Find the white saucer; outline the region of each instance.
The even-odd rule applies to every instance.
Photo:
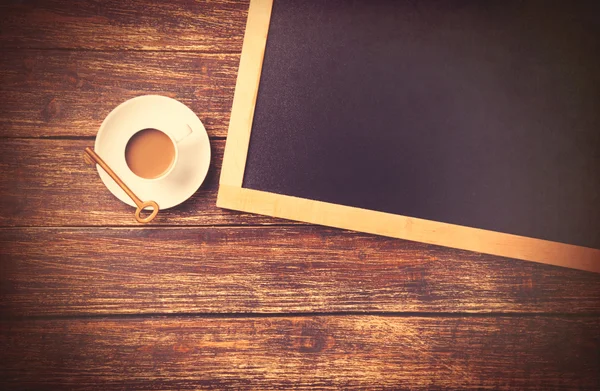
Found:
[[[98,132],[95,143],[95,151],[142,201],[152,200],[158,203],[160,209],[167,209],[180,204],[192,196],[202,184],[207,174],[210,163],[211,153],[208,135],[202,123],[192,110],[180,102],[168,97],[156,95],[146,95],[131,99],[117,106],[104,120]],[[137,177],[129,168],[125,160],[125,148],[128,141],[135,132],[146,128],[156,128],[177,139],[176,135],[183,129],[188,133],[190,128],[193,132],[178,144],[179,153],[174,168],[164,177],[153,180],[147,180]],[[127,195],[101,168],[97,167],[102,180],[111,193],[125,203],[135,207],[134,203]]]

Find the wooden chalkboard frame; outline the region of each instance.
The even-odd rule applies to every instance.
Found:
[[[445,223],[346,206],[250,189],[242,187],[253,119],[270,21],[273,0],[251,0],[239,68],[223,162],[217,201],[219,207],[310,223],[352,230],[495,255],[600,273],[600,250],[596,249]]]

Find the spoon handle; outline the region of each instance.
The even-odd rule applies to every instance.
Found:
[[[137,205],[135,215],[136,220],[141,223],[146,223],[152,221],[159,211],[159,207],[157,203],[153,201],[148,201],[144,202],[131,191],[131,190],[118,176],[90,147],[86,147],[84,156],[92,160],[89,162],[98,164],[124,191],[133,201]],[[153,209],[150,215],[143,219],[140,215],[141,211],[146,207],[150,207]]]

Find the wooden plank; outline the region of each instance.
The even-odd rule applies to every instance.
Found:
[[[105,314],[202,313],[377,312],[577,313],[582,314],[600,314],[600,275],[587,272],[489,256],[406,241],[320,227],[285,227],[124,228],[54,229],[0,229],[0,315],[6,317]]]
[[[74,2],[61,0],[30,0],[26,1],[10,0],[0,3],[1,25],[0,48],[67,48],[103,50],[109,49],[146,50],[191,50],[209,52],[240,52],[248,5],[248,0],[211,0],[196,1],[180,0],[165,2],[149,0],[128,0],[82,1]]]
[[[253,318],[228,319],[170,318],[105,320],[47,320],[30,322],[0,323],[0,358],[4,389],[195,389],[200,388],[223,389],[356,389],[375,388],[423,390],[440,389],[550,390],[555,389],[597,390],[600,386],[599,320],[586,318],[401,318],[368,316],[362,317]]]
[[[0,94],[3,100],[0,110],[0,137],[79,136],[95,136],[103,120],[114,107],[126,100],[139,95],[150,94],[166,95],[179,100],[192,109],[203,122],[210,136],[226,137],[239,59],[239,54],[208,54],[177,52],[96,52],[25,50],[4,52],[0,59]]]
[[[95,169],[83,162],[83,151],[86,146],[93,146],[93,140],[72,140],[0,139],[0,199],[2,203],[0,210],[0,226],[37,226],[128,225],[139,226],[134,217],[135,209],[121,202],[108,191],[101,181]],[[216,207],[217,185],[224,145],[224,140],[212,140],[212,164],[205,182],[197,192],[186,202],[172,209],[162,210],[151,225],[161,225],[270,224],[284,222],[273,218],[230,211]]]

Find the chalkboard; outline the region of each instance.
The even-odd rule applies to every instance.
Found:
[[[600,1],[551,2],[543,0],[330,0],[326,2],[315,0],[252,0],[241,61],[219,192],[218,206],[546,263],[600,272]]]

